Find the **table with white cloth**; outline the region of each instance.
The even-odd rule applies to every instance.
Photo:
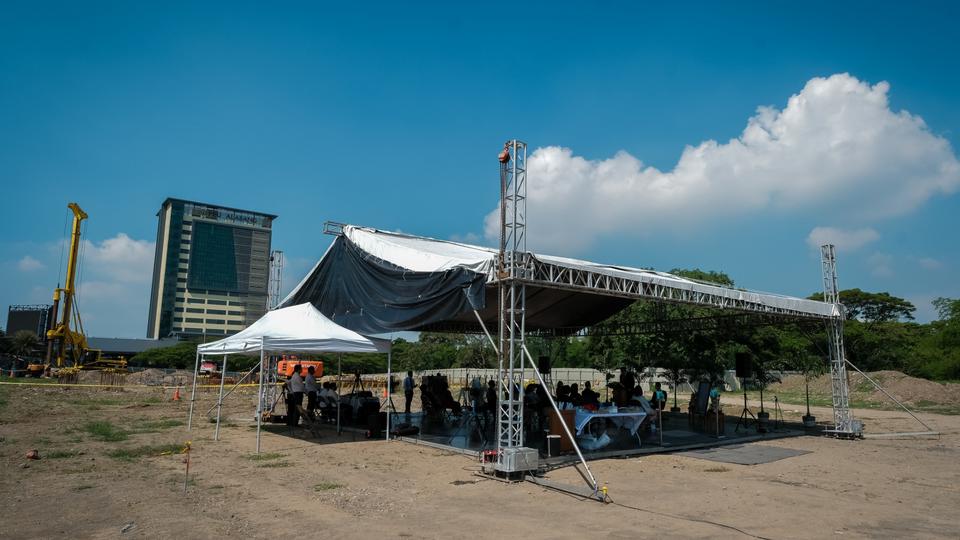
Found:
[[[629,410],[627,411],[620,409],[615,412],[601,410],[599,411],[591,411],[586,409],[578,408],[575,415],[575,421],[576,435],[579,437],[591,421],[598,419],[609,419],[616,427],[625,429],[629,431],[631,435],[635,435],[640,440],[639,434],[637,432],[648,414],[642,410]]]

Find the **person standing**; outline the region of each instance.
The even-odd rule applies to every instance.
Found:
[[[656,409],[663,410],[665,406],[667,399],[667,393],[663,390],[660,382],[655,383],[655,390],[653,395],[654,401],[654,406]]]
[[[288,405],[287,424],[291,427],[296,427],[299,423],[300,414],[299,407],[303,404],[304,384],[301,374],[301,365],[294,366],[294,371],[287,383],[289,392],[288,399]]]
[[[411,405],[414,393],[415,383],[414,383],[412,371],[408,371],[407,375],[404,379],[403,384],[405,403],[405,414],[409,415],[410,413]]]
[[[317,386],[315,375],[315,366],[308,366],[308,373],[304,381],[304,385],[307,398],[307,411],[312,418],[317,405],[318,392],[319,390]]]

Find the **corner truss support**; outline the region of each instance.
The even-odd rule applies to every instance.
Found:
[[[835,247],[831,244],[821,245],[821,257],[824,288],[824,301],[839,306],[840,314],[825,321],[828,345],[832,388],[832,397],[835,426],[831,432],[839,436],[852,437],[862,436],[862,423],[855,420],[849,406],[849,392],[843,334],[845,311],[840,303],[836,265]]]

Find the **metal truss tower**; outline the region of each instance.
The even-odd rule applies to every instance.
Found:
[[[284,261],[283,251],[275,250],[271,252],[269,268],[268,289],[268,301],[267,310],[273,310],[278,306],[281,300],[282,280],[282,273]]]
[[[526,143],[514,139],[506,142],[500,156],[501,231],[498,270],[500,300],[499,329],[499,391],[497,436],[498,454],[498,469],[505,472],[512,472],[531,469],[518,462],[517,450],[523,446],[523,404],[522,385],[524,377],[525,311],[526,304],[524,279],[528,277],[526,242]]]
[[[843,339],[843,334],[845,311],[839,300],[839,294],[836,264],[835,247],[831,244],[821,245],[821,255],[824,291],[824,302],[837,305],[840,309],[839,315],[827,319],[825,324],[827,336],[832,386],[832,395],[835,426],[831,432],[839,436],[858,437],[862,434],[862,424],[854,419],[849,406],[849,392],[846,367],[846,360]]]

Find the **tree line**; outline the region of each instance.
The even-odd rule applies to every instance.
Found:
[[[671,331],[669,321],[664,332],[647,334],[552,337],[528,336],[528,347],[534,356],[548,356],[555,367],[588,367],[611,371],[622,366],[664,368],[677,380],[707,380],[719,378],[734,365],[736,353],[745,353],[752,359],[755,375],[762,379],[771,371],[796,370],[812,376],[824,372],[827,365],[827,344],[823,326],[806,324],[724,326],[709,330]],[[839,292],[846,311],[844,336],[847,358],[864,371],[899,370],[911,375],[936,380],[960,380],[960,299],[939,298],[933,302],[940,318],[924,325],[914,321],[915,306],[905,299],[884,293],[850,289]],[[496,355],[485,336],[423,332],[417,341],[393,340],[393,371],[420,371],[447,368],[496,368]],[[606,321],[613,326],[716,316],[717,312],[709,308],[638,301]],[[144,351],[130,360],[134,366],[192,369],[197,344],[185,342],[172,347]],[[386,354],[343,354],[344,373],[386,371]],[[735,282],[724,272],[675,269],[671,273],[692,279],[733,287]],[[231,369],[246,369],[258,363],[257,357],[231,357]],[[336,355],[325,355],[327,374],[336,372]],[[822,292],[809,297],[822,301]]]

